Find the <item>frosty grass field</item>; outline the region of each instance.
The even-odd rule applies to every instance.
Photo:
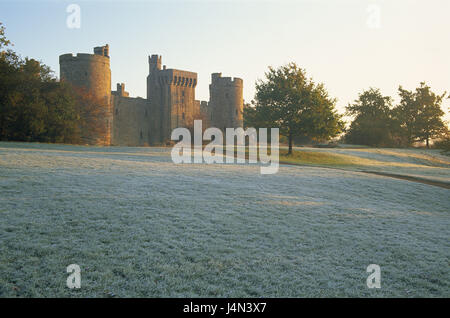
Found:
[[[0,297],[56,297],[198,297],[305,297],[342,296],[387,297],[450,296],[449,267],[450,245],[450,190],[440,187],[359,172],[315,167],[282,165],[276,175],[261,175],[256,165],[176,165],[171,162],[168,148],[110,148],[20,143],[0,143]],[[450,181],[450,162],[444,156],[424,154],[424,151],[328,149],[319,150],[353,157],[370,166]],[[66,287],[66,267],[73,262],[81,267],[81,290],[71,290]],[[371,263],[381,265],[381,289],[368,289],[366,268]]]

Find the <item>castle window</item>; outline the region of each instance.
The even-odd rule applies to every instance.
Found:
[[[140,137],[142,140],[143,136],[142,131],[140,131]]]
[[[184,121],[185,117],[185,113],[182,113],[182,118]]]
[[[238,114],[238,110],[236,108],[235,113],[237,116]]]
[[[184,97],[185,96],[185,92],[183,90],[182,92],[182,96]]]
[[[115,111],[115,115],[118,115],[118,109],[116,107]]]

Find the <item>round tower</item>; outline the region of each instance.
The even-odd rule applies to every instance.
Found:
[[[210,85],[210,96],[211,118],[211,125],[220,129],[243,127],[243,80],[239,78],[223,77],[222,78],[221,73],[212,73],[212,81]]]
[[[75,55],[71,54],[64,54],[59,57],[60,69],[60,77],[61,81],[65,81],[72,84],[75,87],[83,90],[104,109],[99,110],[98,113],[105,118],[101,125],[98,125],[92,129],[87,128],[86,138],[88,143],[106,145],[110,145],[111,141],[112,118],[111,105],[111,76],[109,50],[109,45],[94,48],[94,54],[79,53]]]

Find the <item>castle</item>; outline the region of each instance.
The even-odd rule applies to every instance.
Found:
[[[79,53],[75,55],[71,54],[64,54],[59,57],[61,81],[66,81],[77,87],[85,88],[91,94],[103,102],[101,107],[105,107],[105,127],[101,133],[91,137],[93,144],[127,146],[162,145],[169,144],[172,130],[178,127],[193,128],[193,120],[202,119],[203,128],[216,127],[224,131],[228,128],[243,127],[243,81],[239,78],[222,77],[220,73],[213,73],[210,86],[210,102],[195,100],[195,90],[197,83],[197,73],[174,69],[168,69],[163,65],[161,56],[155,55],[149,56],[149,74],[147,78],[147,98],[132,98],[125,90],[125,85],[121,83],[117,84],[117,91],[111,91],[111,76],[109,46],[94,47],[94,54]]]

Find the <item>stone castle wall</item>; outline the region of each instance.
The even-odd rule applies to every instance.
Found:
[[[120,146],[147,146],[151,144],[151,122],[156,120],[155,113],[151,111],[150,103],[146,99],[140,98],[131,98],[126,96],[112,95],[112,101],[114,113],[113,118],[114,125],[113,125],[112,143],[110,144]]]

